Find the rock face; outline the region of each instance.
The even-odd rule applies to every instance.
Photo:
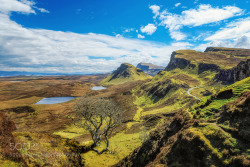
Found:
[[[188,66],[190,66],[192,68],[196,67],[195,66],[194,64],[190,64],[192,63],[188,60],[183,58],[178,58],[174,57],[178,54],[177,52],[173,52],[171,55],[171,57],[170,61],[168,65],[165,69],[166,71],[170,71],[176,68],[184,69],[185,68]]]
[[[250,76],[250,59],[246,60],[248,61],[243,61],[238,64],[237,67],[227,70],[222,70],[216,75],[216,79],[221,81],[226,82],[232,83],[238,81],[239,81]]]
[[[195,73],[200,74],[206,71],[209,71],[218,73],[215,78],[220,81],[232,83],[241,80],[250,76],[250,49],[243,49],[225,48],[209,47],[203,52],[198,52],[190,50],[184,50],[176,51],[172,53],[170,61],[168,65],[165,69],[165,71],[170,71],[178,68],[180,69],[191,70]]]
[[[183,58],[181,58],[178,56],[183,54],[181,53],[173,52],[171,56],[171,57],[170,61],[168,65],[165,69],[166,71],[170,71],[177,68],[183,69],[187,68],[188,69],[192,69],[190,70],[197,68],[198,74],[200,74],[205,71],[219,71],[220,67],[218,65],[209,63],[203,63],[203,61],[198,62],[194,63],[190,60],[189,61],[188,56],[187,54],[186,59],[184,55]]]
[[[135,67],[132,65],[127,63],[123,63],[123,64],[109,76],[104,79],[104,80],[100,82],[100,84],[105,86],[110,85],[115,85],[122,84],[128,82],[139,80],[151,79],[150,78],[152,77],[145,73],[140,69]]]
[[[164,70],[166,68],[162,66],[158,66],[151,63],[139,63],[136,67],[141,69],[142,70],[147,74],[153,76],[157,75],[157,74],[160,70]]]

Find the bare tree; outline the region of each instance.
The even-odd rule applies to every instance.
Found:
[[[92,139],[94,143],[91,147],[91,149],[99,154],[101,154],[107,151],[109,151],[109,136],[111,136],[112,132],[115,128],[121,124],[122,114],[123,116],[123,110],[121,110],[117,104],[112,101],[108,99],[102,98],[81,98],[75,105],[74,110],[75,114],[74,123],[77,127],[83,128],[89,131],[91,135]],[[106,148],[101,151],[98,151],[95,147],[100,145],[100,143],[103,138],[106,144]]]

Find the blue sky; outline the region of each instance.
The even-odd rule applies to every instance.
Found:
[[[111,71],[118,67],[120,63],[127,62],[135,65],[140,62],[150,62],[159,65],[167,66],[172,51],[182,49],[193,49],[202,51],[209,46],[218,46],[231,47],[250,48],[249,40],[250,36],[250,27],[249,4],[248,0],[207,1],[203,0],[197,0],[193,1],[187,0],[139,0],[135,1],[129,0],[76,0],[72,1],[66,0],[0,0],[0,71],[18,71],[59,73],[99,73]]]

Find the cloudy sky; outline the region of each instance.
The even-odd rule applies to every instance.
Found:
[[[140,62],[150,62],[159,65],[167,66],[172,51],[182,49],[193,49],[202,51],[209,46],[216,46],[246,48],[250,48],[250,21],[249,4],[248,0],[214,0],[210,1],[204,0],[116,0],[76,0],[72,1],[68,0],[0,0],[0,71],[20,71],[54,73],[100,73],[112,71],[118,67],[121,63],[126,62],[131,63],[135,65]]]

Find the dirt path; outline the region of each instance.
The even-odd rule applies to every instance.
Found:
[[[191,96],[200,101],[202,100],[196,96],[193,95],[189,92],[192,90],[196,88],[202,88],[199,86],[195,86],[197,87],[193,87],[189,89],[188,88],[187,94]]]

